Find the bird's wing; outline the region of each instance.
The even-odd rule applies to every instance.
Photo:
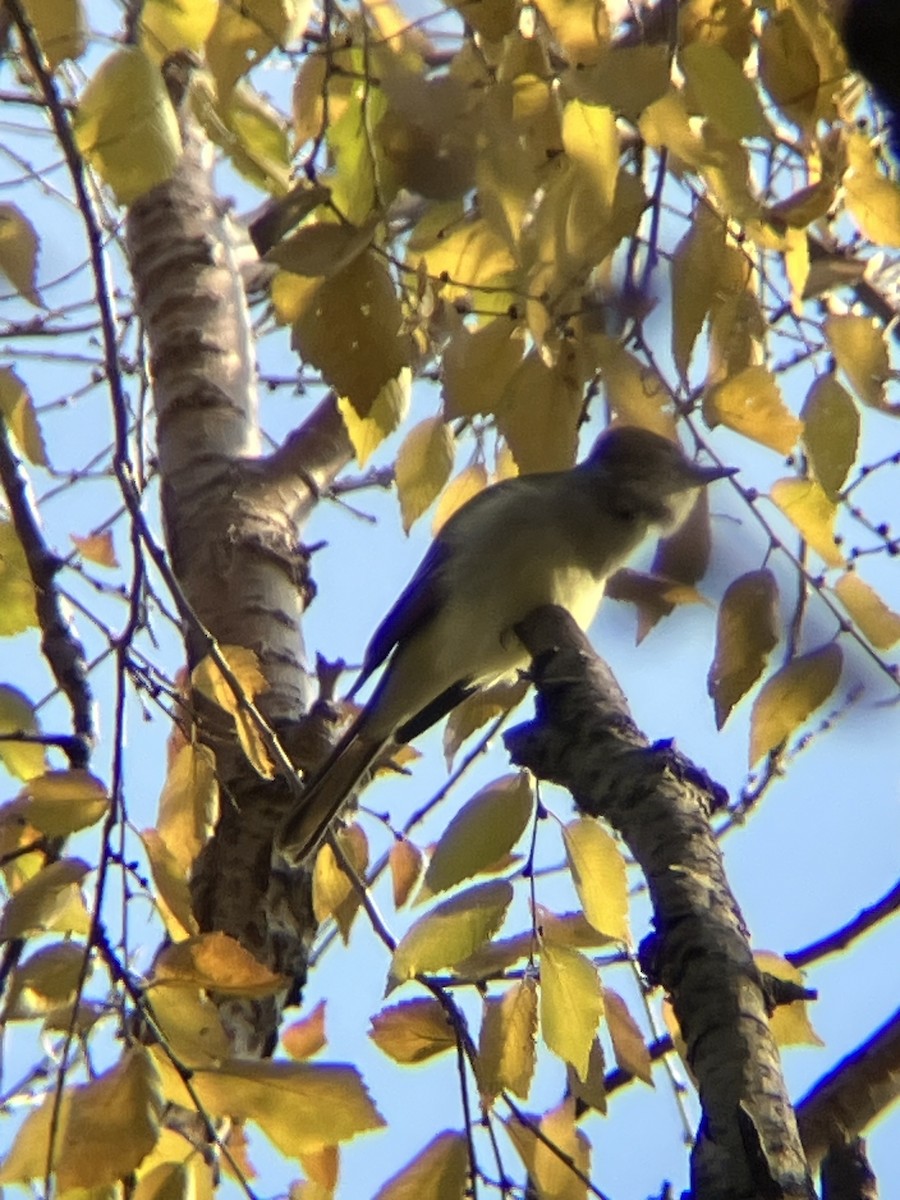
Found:
[[[439,605],[438,575],[450,549],[443,541],[437,539],[430,547],[412,579],[376,630],[367,647],[360,673],[350,693],[352,697],[377,668],[382,665],[400,642],[407,640],[433,616]]]

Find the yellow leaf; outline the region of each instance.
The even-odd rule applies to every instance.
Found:
[[[281,1040],[283,1048],[293,1059],[303,1061],[313,1056],[327,1044],[327,1039],[325,1026],[326,1002],[322,999],[307,1016],[291,1024],[281,1032]]]
[[[800,1045],[824,1046],[824,1042],[814,1030],[809,1017],[809,1002],[801,999],[788,1004],[779,1004],[769,1018],[769,1024],[777,1046]],[[756,964],[761,970],[779,979],[805,987],[804,974],[781,956],[767,951],[755,951],[753,956]]]
[[[371,221],[361,227],[347,223],[340,224],[323,221],[304,225],[288,238],[276,244],[266,255],[266,260],[274,263],[285,270],[301,276],[328,278],[338,273],[366,250],[372,242],[376,223]]]
[[[650,566],[651,575],[677,583],[692,586],[702,579],[708,569],[711,551],[711,529],[708,491],[702,488],[688,516],[675,532],[660,540]]]
[[[822,87],[822,72],[807,35],[793,7],[784,9],[771,15],[764,25],[759,43],[759,60],[760,78],[767,92],[791,121],[810,130],[819,118],[826,116],[831,106],[830,87]],[[840,71],[831,86],[840,82]]]
[[[142,48],[155,60],[161,62],[176,50],[201,51],[216,21],[220,0],[145,0],[140,11],[140,40]]]
[[[542,936],[556,945],[562,945],[574,948],[594,948],[608,945],[613,939],[599,931],[587,921],[583,911],[557,914],[540,904],[535,904],[535,923]]]
[[[42,948],[20,964],[14,972],[9,997],[8,1019],[27,1019],[62,1012],[69,1012],[77,997],[77,992],[85,962],[85,946],[71,942],[60,942]]]
[[[791,661],[767,681],[754,703],[751,717],[750,762],[751,767],[761,758],[781,746],[833,692],[838,683],[842,666],[842,653],[838,644],[832,643]]]
[[[590,1142],[575,1122],[575,1103],[573,1097],[567,1097],[557,1108],[548,1112],[539,1121],[532,1117],[532,1124],[538,1128],[543,1136],[540,1140],[532,1128],[513,1119],[506,1121],[506,1129],[524,1164],[539,1200],[586,1200],[587,1190],[585,1182],[575,1174],[569,1164],[573,1163],[583,1177],[590,1172]]]
[[[527,680],[519,679],[514,682],[501,682],[476,691],[453,709],[446,723],[443,741],[444,756],[449,770],[457,752],[466,739],[473,733],[502,714],[511,711],[525,696],[529,685]]]
[[[165,987],[148,988],[145,994],[164,1043],[181,1062],[191,1068],[214,1067],[229,1057],[230,1042],[222,1022],[219,1007],[203,989],[189,986]]]
[[[218,783],[215,771],[215,758],[212,749],[198,743],[187,743],[178,747],[171,759],[160,797],[157,829],[162,842],[186,875],[211,834],[218,818],[219,804]]]
[[[185,1163],[167,1161],[158,1164],[146,1172],[141,1171],[141,1176],[134,1187],[130,1188],[131,1200],[192,1200],[198,1185],[192,1181],[190,1168]]]
[[[389,110],[385,91],[379,86],[360,87],[358,81],[369,67],[362,45],[358,43],[343,57],[342,68],[358,75],[342,88],[333,69],[335,58],[332,52],[328,84],[328,120],[325,126],[325,142],[333,164],[328,176],[328,184],[334,209],[350,222],[360,225],[381,214],[393,198],[398,186],[396,175],[384,148],[382,127]],[[338,102],[332,110],[332,98]]]
[[[361,904],[357,885],[339,863],[330,844],[325,844],[319,851],[315,861],[313,876],[313,908],[317,920],[321,922],[330,916],[334,918],[344,943],[348,943],[351,926]],[[365,833],[357,823],[339,831],[336,836],[348,862],[360,879],[365,877],[369,856],[368,843]]]
[[[497,426],[506,440],[521,473],[566,469],[574,464],[577,449],[578,427],[582,410],[582,388],[580,378],[566,371],[562,358],[553,366],[548,366],[534,349],[519,365],[507,383],[497,407]]]
[[[668,91],[671,72],[667,48],[661,44],[651,45],[644,44],[632,46],[618,46],[602,51],[594,66],[568,73],[565,77],[565,88],[580,98],[595,104],[609,106],[618,114],[635,124],[643,110]]]
[[[286,989],[290,981],[287,977],[270,971],[236,940],[222,931],[202,934],[165,947],[157,957],[151,981],[156,987],[161,985],[198,987],[237,996],[260,997],[274,995]]]
[[[610,19],[604,7],[591,0],[536,0],[536,6],[546,22],[553,40],[572,65],[582,66],[595,63],[603,52],[610,39]]]
[[[825,322],[825,332],[838,366],[846,375],[859,398],[867,405],[882,410],[888,409],[885,394],[885,385],[891,374],[889,358],[883,331],[871,318],[862,315],[845,314],[829,316]]]
[[[771,498],[796,527],[811,549],[817,553],[828,567],[841,566],[844,561],[834,537],[834,525],[837,513],[836,507],[828,497],[819,483],[811,480],[787,478],[775,481],[771,489]]]
[[[32,703],[24,693],[9,685],[0,685],[0,734],[20,733],[39,734],[39,726]],[[35,743],[17,742],[0,738],[0,761],[10,774],[22,780],[28,780],[43,773],[46,768],[46,754],[43,746]]]
[[[446,282],[442,294],[453,300],[481,286],[494,286],[516,270],[517,263],[507,243],[482,216],[462,220],[462,210],[453,205],[444,205],[436,213],[426,214],[413,232],[408,245],[409,262],[415,267],[423,260],[430,276]],[[513,298],[509,296],[500,308],[504,313]],[[479,296],[479,309],[489,302],[489,298]]]
[[[638,614],[638,625],[636,641],[639,645],[657,623],[672,612],[677,605],[708,603],[695,587],[626,568],[618,571],[612,576],[606,589],[606,596],[610,599],[634,604]]]
[[[869,138],[861,133],[854,132],[849,135],[850,170],[845,174],[843,181],[847,208],[865,237],[878,246],[900,246],[900,188],[896,182],[882,174],[876,157],[869,143]]]
[[[302,1186],[304,1190],[295,1198],[293,1185],[290,1193],[293,1200],[331,1200],[337,1188],[340,1162],[340,1150],[338,1146],[327,1146],[319,1149],[304,1151],[298,1156],[301,1164],[308,1177]]]
[[[0,203],[0,270],[21,295],[35,305],[41,304],[36,285],[37,255],[40,241],[32,224],[16,205]],[[4,369],[4,375],[11,376],[24,391],[24,386],[10,369]]]
[[[568,1090],[580,1104],[586,1105],[605,1115],[607,1111],[607,1104],[605,1080],[605,1058],[599,1038],[595,1037],[591,1047],[587,1077],[582,1081],[570,1065],[567,1065],[566,1078]]]
[[[128,205],[153,188],[170,178],[181,156],[182,149],[178,122],[159,68],[141,49],[130,47],[118,50],[101,64],[83,92],[74,122],[74,130],[78,147],[93,167],[113,191],[121,204]]]
[[[442,357],[442,390],[445,413],[449,419],[495,412],[503,391],[522,359],[524,344],[522,327],[502,314],[471,333],[462,323],[447,345]]]
[[[646,108],[639,120],[639,128],[642,136],[649,145],[657,149],[667,149],[688,167],[696,169],[708,164],[710,160],[709,152],[702,139],[691,125],[684,101],[680,94],[671,90]]]
[[[382,389],[397,378],[411,362],[412,348],[410,338],[402,329],[403,315],[389,271],[382,261],[371,251],[364,251],[333,276],[322,281],[293,276],[290,280],[292,291],[289,305],[275,305],[282,318],[289,312],[293,327],[293,343],[304,359],[319,369],[328,383],[343,397],[350,401],[359,416],[368,416]]]
[[[679,62],[685,76],[689,101],[701,115],[710,119],[733,138],[771,138],[772,132],[766,119],[756,90],[734,58],[723,48],[715,43],[697,41],[683,47],[679,53]]]
[[[563,146],[568,157],[591,183],[593,201],[605,214],[611,210],[614,202],[619,169],[619,143],[614,113],[609,107],[589,104],[573,99],[564,107],[562,128]]]
[[[402,838],[394,842],[389,853],[389,864],[391,876],[393,900],[395,908],[401,907],[406,901],[422,873],[424,857],[421,850],[406,838]]]
[[[56,1167],[58,1185],[61,1193],[70,1188],[103,1186],[122,1178],[135,1168],[154,1145],[158,1135],[163,1106],[158,1077],[151,1059],[142,1047],[131,1046],[119,1063],[89,1083],[69,1089],[70,1103]]]
[[[400,941],[392,957],[388,983],[389,989],[421,973],[454,966],[478,950],[500,927],[513,896],[512,886],[505,879],[480,884],[436,905],[430,912],[415,922]]]
[[[486,998],[480,1035],[477,1065],[477,1074],[480,1094],[490,1102],[505,1088],[524,1099],[528,1096],[535,1068],[538,1006],[536,981],[530,976],[512,985],[499,997]]]
[[[324,47],[322,53],[311,52],[304,59],[296,74],[292,94],[292,109],[295,143],[298,150],[311,140],[321,135],[324,123],[326,82],[329,71],[329,55]]]
[[[98,565],[114,568],[120,566],[115,553],[111,531],[107,530],[102,532],[91,534],[83,537],[75,534],[70,534],[70,538],[78,550],[81,557]]]
[[[743,0],[686,0],[679,12],[679,39],[684,45],[699,41],[709,42],[722,47],[738,62],[743,62],[750,54],[753,32],[754,10]]]
[[[563,836],[569,868],[586,918],[597,930],[618,941],[630,943],[630,933],[628,921],[628,892],[625,863],[615,839],[595,818],[586,817],[577,819],[563,828]]]
[[[181,863],[156,830],[146,829],[140,835],[146,852],[156,890],[155,899],[168,934],[174,943],[200,932],[194,913],[187,872],[189,868]]]
[[[653,1087],[651,1057],[642,1033],[621,996],[610,988],[603,988],[604,1011],[617,1065],[621,1069]]]
[[[451,429],[440,417],[426,418],[413,427],[405,437],[398,451],[395,466],[395,480],[401,507],[403,530],[408,533],[412,525],[428,508],[446,483],[453,465],[455,443]]]
[[[60,1193],[76,1188],[99,1190],[131,1173],[153,1147],[158,1136],[162,1105],[157,1075],[151,1059],[142,1047],[132,1046],[115,1066],[87,1084],[66,1087],[58,1112],[54,1114],[56,1096],[52,1093],[24,1122],[0,1171],[0,1183],[21,1182],[45,1178],[51,1131],[55,1132],[53,1165]]]
[[[738,374],[714,386],[708,394],[706,412],[711,412],[727,426],[765,446],[786,455],[793,449],[803,429],[803,424],[785,406],[777,381],[771,372],[763,366],[749,366]]]
[[[11,636],[37,626],[34,586],[23,549],[12,524],[7,521],[0,520],[0,636]]]
[[[719,286],[725,246],[725,223],[708,205],[700,203],[696,207],[688,230],[675,249],[670,268],[672,328],[672,352],[681,375],[686,377],[696,341],[709,314]]]
[[[531,818],[534,804],[533,789],[529,775],[524,771],[501,778],[485,786],[455,814],[437,844],[426,871],[419,900],[423,900],[493,866],[512,850],[523,834]]]
[[[564,1061],[570,1063],[581,1079],[587,1076],[591,1048],[603,1010],[602,988],[595,967],[578,951],[544,940],[541,946],[540,967],[540,1009],[543,1038],[549,1049]]]
[[[421,1152],[379,1189],[373,1200],[465,1200],[469,1175],[469,1160],[466,1138],[460,1133],[445,1131],[432,1140]]]
[[[0,823],[11,821],[26,822],[49,837],[63,837],[94,824],[106,814],[109,808],[109,797],[102,782],[83,769],[49,771],[30,779],[17,798],[0,809]]]
[[[734,707],[760,677],[769,654],[778,641],[780,623],[777,585],[773,574],[767,568],[743,574],[729,586],[720,605],[717,624],[715,655],[707,679],[708,692],[714,702],[717,729],[721,729]]]
[[[248,760],[261,777],[271,779],[274,775],[274,768],[257,721],[252,714],[246,711],[245,703],[253,701],[258,694],[268,690],[268,684],[259,667],[259,661],[255,652],[246,647],[225,645],[218,648],[236,682],[237,692],[209,654],[193,669],[191,677],[194,687],[209,699],[231,715],[235,722],[238,738]]]
[[[816,379],[809,391],[801,413],[804,424],[803,441],[807,450],[812,470],[828,497],[835,500],[856,458],[860,429],[860,418],[853,400],[833,374],[826,374]]]
[[[222,101],[212,93],[212,83],[204,76],[195,81],[193,91],[195,111],[210,139],[222,148],[241,175],[255,186],[279,198],[286,196],[291,189],[291,148],[285,119],[278,110],[242,80]]]
[[[671,397],[656,371],[625,351],[618,342],[604,336],[594,339],[593,345],[604,384],[607,400],[614,412],[624,423],[637,425],[671,438],[674,434],[674,421],[671,411]]]
[[[81,0],[26,0],[24,7],[52,71],[66,59],[76,59],[84,53],[86,42],[86,24]]]
[[[193,1073],[191,1081],[201,1104],[214,1117],[228,1116],[237,1121],[252,1121],[259,1126],[281,1154],[294,1158],[308,1152],[349,1141],[361,1133],[383,1127],[384,1121],[374,1106],[357,1070],[353,1066],[266,1061],[231,1060],[215,1070],[199,1070]],[[167,1100],[191,1107],[191,1101],[182,1081],[159,1047],[152,1052],[164,1081]]]
[[[90,869],[87,863],[78,859],[62,859],[43,868],[32,878],[25,882],[7,902],[0,920],[0,941],[45,932],[53,932],[86,934],[90,927],[90,921],[80,889],[80,883]]]
[[[387,437],[397,429],[409,410],[411,387],[411,372],[404,366],[396,379],[388,382],[381,389],[367,414],[361,417],[350,399],[339,398],[338,407],[358,462],[362,466]]]
[[[210,1200],[213,1193],[213,1167],[182,1134],[168,1128],[163,1128],[156,1145],[135,1171],[137,1186],[134,1192],[134,1200]],[[225,1141],[232,1155],[242,1162],[241,1150],[236,1131],[232,1130]],[[248,1168],[247,1178],[253,1178],[253,1168],[246,1164]],[[223,1164],[223,1170],[227,1172],[228,1168]],[[118,1200],[116,1195],[109,1200]]]
[[[305,26],[311,9],[311,0],[242,0],[242,4],[219,3],[216,21],[206,42],[206,58],[217,84],[220,97],[224,100],[239,78],[259,63],[277,46],[284,46],[290,41],[294,31]]]
[[[810,247],[806,231],[788,227],[783,234],[783,255],[786,274],[790,285],[791,303],[793,311],[799,316],[802,312],[811,270]]]
[[[900,615],[889,608],[877,593],[855,573],[847,573],[839,578],[835,585],[835,591],[844,606],[865,637],[878,649],[888,650],[900,640]]]
[[[398,1063],[409,1064],[422,1062],[457,1046],[456,1033],[442,1005],[434,998],[424,998],[405,1002],[393,1007],[383,1009],[372,1017],[369,1037],[381,1051]]]
[[[488,482],[486,469],[482,463],[476,463],[463,469],[444,489],[439,497],[432,521],[432,536],[436,536],[446,522],[460,507],[486,487]]]

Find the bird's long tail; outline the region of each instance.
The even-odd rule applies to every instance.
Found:
[[[291,862],[298,865],[311,857],[321,844],[331,823],[341,810],[356,785],[386,745],[386,739],[373,739],[362,736],[356,721],[338,743],[325,763],[310,779],[298,804],[282,824],[276,839],[279,851]]]

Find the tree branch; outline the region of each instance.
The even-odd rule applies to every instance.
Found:
[[[69,702],[76,738],[68,740],[66,752],[73,767],[85,767],[96,738],[93,697],[88,682],[85,652],[71,619],[64,610],[55,580],[62,561],[47,546],[22,465],[14,451],[5,419],[0,414],[0,477],[7,499],[15,531],[23,549],[34,588],[37,619],[41,630],[41,649],[58,686]]]
[[[538,691],[538,718],[507,733],[505,741],[515,762],[569,789],[582,813],[603,817],[619,832],[646,876],[654,910],[655,934],[642,945],[642,967],[670,994],[687,1048],[687,1058],[698,1085],[704,1115],[692,1159],[692,1193],[696,1200],[747,1197],[810,1197],[814,1194],[767,1019],[765,999],[740,911],[725,878],[720,851],[709,827],[708,812],[722,802],[722,790],[669,744],[651,744],[634,724],[619,686],[570,617],[562,609],[544,608],[530,615],[516,631],[534,658],[533,672]]]
[[[817,1168],[832,1146],[858,1135],[900,1095],[900,1009],[869,1038],[848,1055],[809,1091],[797,1106],[797,1117],[803,1143],[812,1166]]]

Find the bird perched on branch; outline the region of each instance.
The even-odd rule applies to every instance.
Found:
[[[447,713],[471,692],[527,667],[529,659],[513,628],[535,609],[549,603],[567,609],[582,628],[588,627],[600,603],[606,580],[650,534],[671,534],[687,517],[701,488],[735,471],[729,468],[700,466],[688,459],[674,442],[640,427],[616,426],[600,436],[586,460],[570,470],[517,477],[492,485],[468,501],[443,525],[414,576],[371,639],[351,697],[383,663],[385,667],[368,703],[306,786],[303,797],[279,830],[279,849],[289,861],[302,862],[314,852],[360,778],[387,747],[409,741]]]

